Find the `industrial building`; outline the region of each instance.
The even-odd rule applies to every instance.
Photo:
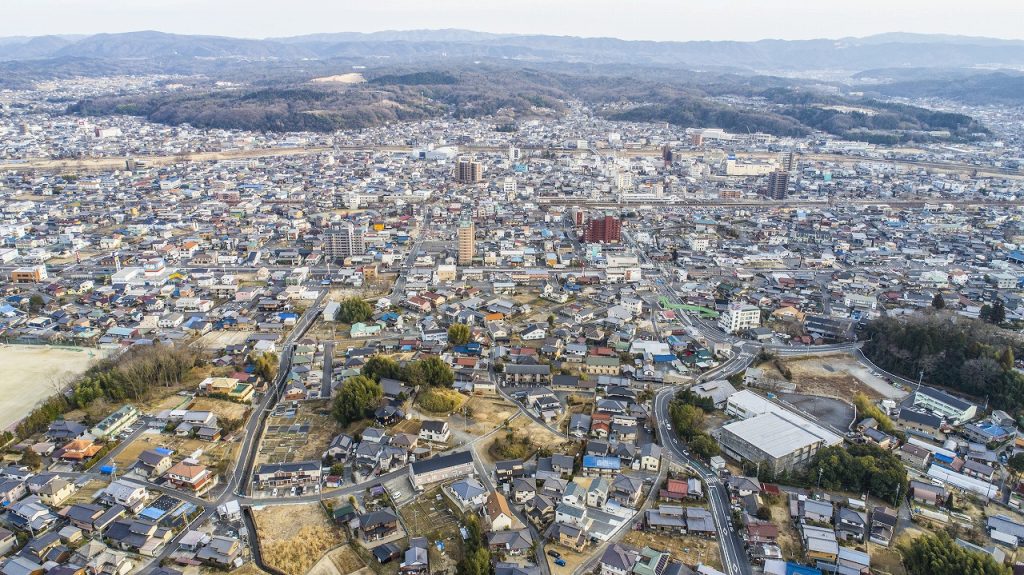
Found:
[[[729,398],[726,412],[743,419],[723,426],[719,440],[724,453],[738,460],[762,463],[775,473],[799,467],[808,462],[820,448],[842,444],[842,436],[829,430],[814,422],[752,392],[744,390]]]

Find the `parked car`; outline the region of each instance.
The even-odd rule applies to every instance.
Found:
[[[554,550],[548,550],[547,553],[550,556],[557,559],[561,558],[561,556],[559,552]]]
[[[564,559],[558,558],[559,559],[555,559],[554,563],[559,566],[563,567],[567,564],[566,563]]]

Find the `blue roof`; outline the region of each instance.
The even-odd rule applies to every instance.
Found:
[[[162,447],[158,447],[153,450],[154,451],[162,455],[171,455],[173,452],[173,450],[166,448]]]
[[[165,515],[165,511],[154,507],[146,507],[139,515],[148,519],[154,520],[158,520]]]
[[[583,459],[583,467],[591,468],[619,470],[621,466],[620,459],[616,457],[585,455]]]
[[[656,354],[652,357],[655,363],[668,363],[673,361],[677,359],[675,355],[669,354]]]
[[[790,562],[786,562],[786,575],[822,575],[822,571],[818,569],[794,563]]]

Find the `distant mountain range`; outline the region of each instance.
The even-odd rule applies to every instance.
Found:
[[[854,72],[877,68],[959,67],[1024,68],[1024,41],[971,37],[893,33],[867,37],[792,41],[764,40],[749,42],[723,41],[664,42],[537,35],[501,35],[462,30],[415,30],[368,33],[331,33],[267,39],[245,39],[215,36],[181,35],[151,31],[81,36],[55,36],[0,38],[0,60],[58,59],[65,58],[125,59],[210,58],[301,60],[342,58],[365,59],[369,65],[383,61],[410,63],[492,58],[539,62],[660,65],[697,69],[727,69],[777,73],[822,70]]]

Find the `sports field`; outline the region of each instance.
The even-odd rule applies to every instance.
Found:
[[[91,348],[69,348],[34,345],[0,345],[0,429],[6,429],[19,420],[38,403],[56,392],[59,385],[65,385],[105,355],[107,351]]]

